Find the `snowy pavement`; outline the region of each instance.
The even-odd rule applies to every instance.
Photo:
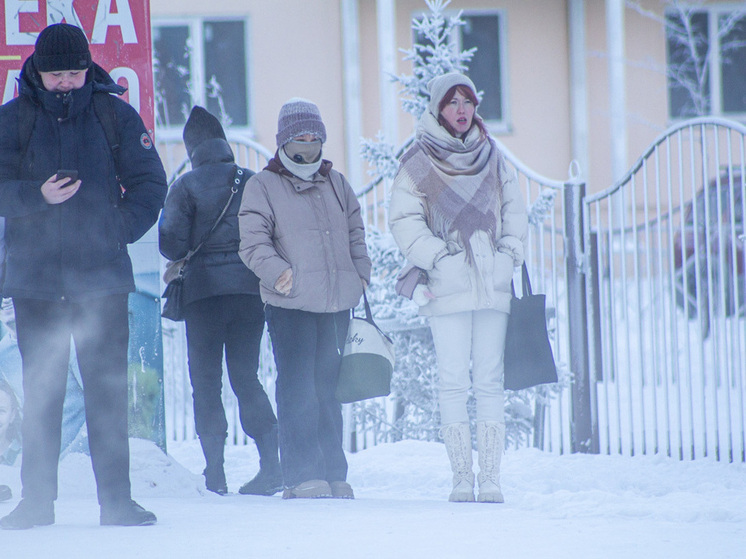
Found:
[[[99,527],[92,470],[87,455],[69,455],[60,466],[60,496],[56,506],[56,525],[20,532],[0,531],[0,557],[17,558],[252,558],[520,558],[697,558],[746,558],[746,464],[722,464],[708,459],[688,463],[661,457],[558,456],[528,449],[506,452],[502,477],[506,504],[447,503],[451,479],[444,448],[440,444],[410,441],[376,447],[349,456],[349,479],[357,495],[357,500],[283,500],[278,497],[241,496],[234,492],[257,471],[257,456],[254,447],[227,447],[226,470],[231,494],[221,497],[205,491],[200,473],[203,465],[198,443],[172,444],[167,457],[148,441],[132,440],[133,497],[160,517],[157,526],[137,528]],[[11,485],[15,499],[0,504],[0,516],[12,510],[20,493],[19,469],[0,465],[0,483]]]

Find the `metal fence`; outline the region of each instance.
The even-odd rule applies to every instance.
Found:
[[[607,190],[585,198],[583,206],[587,254],[590,349],[590,371],[596,390],[592,392],[593,433],[600,452],[632,455],[662,453],[685,459],[710,456],[723,460],[746,461],[744,407],[746,364],[746,323],[744,319],[744,223],[744,141],[746,128],[733,122],[710,118],[687,121],[660,136],[623,179]]]
[[[746,210],[744,144],[746,127],[721,119],[696,119],[678,125],[658,138],[623,179],[609,189],[589,196],[575,176],[565,181],[547,179],[529,169],[498,141],[509,167],[521,185],[530,216],[527,262],[535,292],[546,293],[548,327],[561,382],[556,386],[533,389],[528,393],[534,432],[519,444],[561,453],[580,451],[629,454],[663,453],[685,459],[711,455],[724,460],[746,461],[744,398],[746,371],[744,216]],[[164,320],[164,362],[168,441],[195,437],[183,325]],[[389,182],[378,178],[359,191],[366,227],[386,232]],[[354,433],[354,441],[346,438],[349,448],[364,448],[369,441],[387,440],[385,423],[367,421],[352,405],[345,406],[345,433]],[[240,165],[261,169],[272,153],[245,138],[230,137]],[[171,178],[189,167],[180,140],[158,145]],[[268,339],[265,333],[259,375],[274,402],[274,364]],[[229,441],[245,444],[232,391],[222,393],[229,421]],[[397,403],[390,398],[381,404],[393,413]]]

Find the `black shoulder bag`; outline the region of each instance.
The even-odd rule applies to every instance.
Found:
[[[231,192],[228,200],[212,227],[204,236],[196,247],[188,252],[184,258],[174,261],[168,261],[163,276],[166,287],[162,295],[162,299],[166,299],[162,306],[161,316],[174,321],[184,321],[183,286],[183,280],[186,266],[190,260],[203,246],[225,215],[243,179],[244,171],[241,167],[236,166],[236,170],[231,183]]]

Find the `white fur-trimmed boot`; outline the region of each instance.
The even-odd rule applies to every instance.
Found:
[[[446,425],[441,428],[441,436],[444,440],[453,473],[453,489],[449,497],[450,502],[474,502],[474,481],[472,449],[470,428],[468,423],[454,423]]]
[[[478,502],[504,503],[504,499],[499,483],[501,456],[504,448],[505,432],[505,423],[491,422],[477,422],[477,439],[478,459],[480,470],[478,477],[479,489]]]

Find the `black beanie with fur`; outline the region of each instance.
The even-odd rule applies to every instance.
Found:
[[[83,31],[78,27],[63,23],[48,26],[40,32],[36,42],[33,58],[34,65],[37,71],[44,72],[75,70],[86,70],[91,66],[92,62],[88,41]]]

